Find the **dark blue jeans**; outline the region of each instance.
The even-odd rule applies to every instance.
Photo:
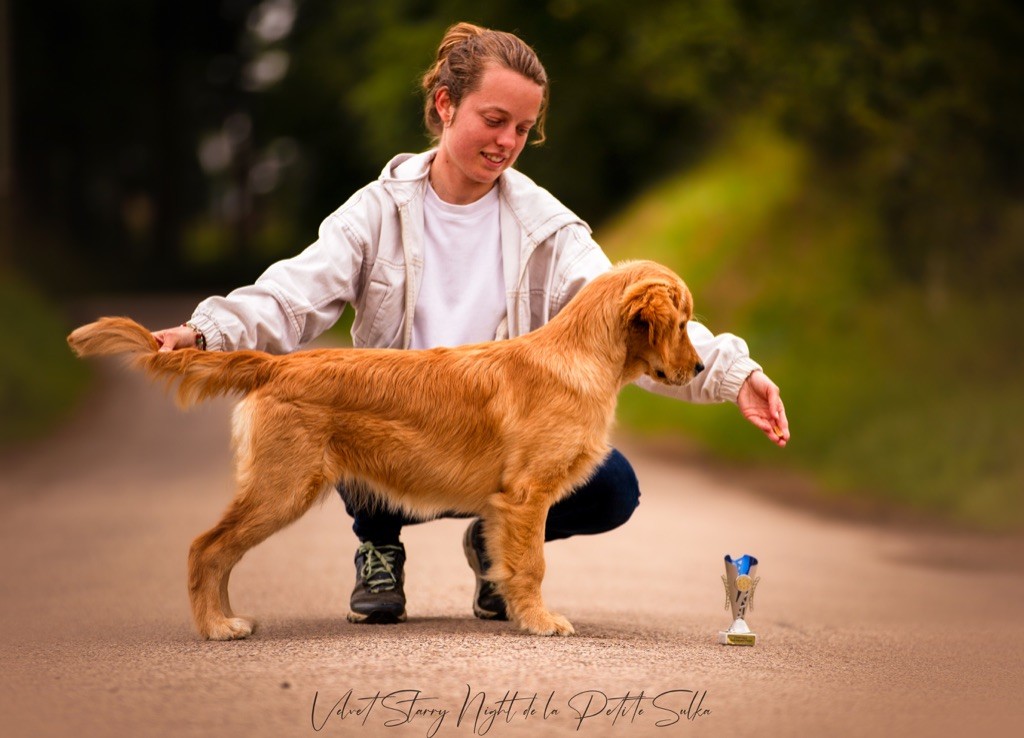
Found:
[[[625,523],[639,504],[640,491],[634,470],[622,454],[613,449],[591,478],[571,494],[550,508],[547,518],[545,534],[545,541],[562,539],[577,535],[594,534],[609,531]],[[360,541],[383,545],[398,543],[401,530],[404,525],[426,522],[422,519],[410,517],[403,513],[377,509],[369,511],[355,507],[340,484],[338,490],[348,512],[354,519],[353,529]],[[466,515],[452,513],[438,517],[470,517]]]

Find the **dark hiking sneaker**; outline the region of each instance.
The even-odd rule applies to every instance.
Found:
[[[474,615],[479,619],[508,621],[505,602],[497,592],[493,583],[485,579],[484,575],[490,567],[490,562],[486,555],[482,533],[482,521],[478,518],[468,527],[464,536],[464,549],[467,560],[476,577],[476,585],[473,606]]]
[[[347,617],[349,622],[371,624],[391,624],[406,621],[404,585],[404,574],[405,550],[402,544],[376,546],[371,542],[364,542],[358,549],[355,556],[356,582],[350,601],[350,612]]]

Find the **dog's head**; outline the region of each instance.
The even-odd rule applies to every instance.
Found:
[[[635,364],[640,371],[660,383],[671,385],[685,385],[695,377],[704,367],[688,336],[687,325],[692,316],[693,306],[692,297],[684,282],[669,269],[653,262],[640,262],[635,265],[635,274],[624,290],[621,302],[621,314],[627,337],[627,361]]]

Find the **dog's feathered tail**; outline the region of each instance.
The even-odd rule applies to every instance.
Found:
[[[245,394],[271,380],[277,373],[274,357],[263,352],[251,351],[218,352],[189,349],[159,352],[157,341],[146,328],[127,318],[107,317],[78,328],[68,336],[68,343],[79,357],[128,354],[130,363],[156,377],[165,378],[170,384],[178,380],[177,399],[180,406],[187,406],[211,397],[234,392]]]

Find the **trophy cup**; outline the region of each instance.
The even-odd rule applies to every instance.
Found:
[[[760,578],[755,576],[758,560],[751,555],[744,555],[734,560],[728,555],[724,557],[726,573],[722,578],[726,594],[725,608],[731,610],[734,621],[728,630],[719,632],[719,644],[754,646],[756,641],[756,634],[751,631],[744,619],[748,609],[753,609],[753,600],[754,592]]]

